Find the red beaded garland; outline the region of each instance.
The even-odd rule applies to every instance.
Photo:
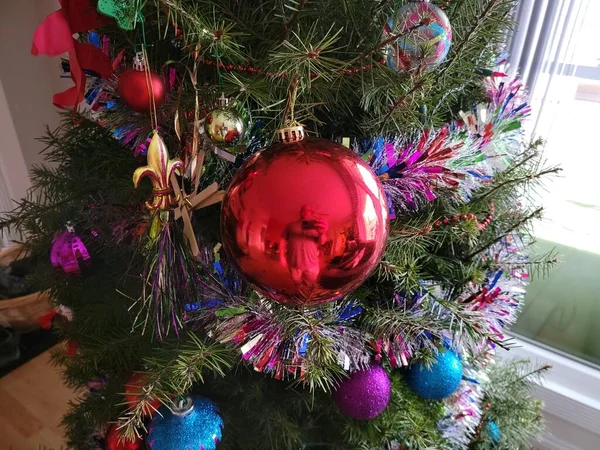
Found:
[[[438,228],[444,225],[448,225],[452,223],[458,223],[459,221],[474,220],[477,224],[477,229],[482,232],[491,222],[495,213],[495,207],[493,203],[490,203],[490,211],[488,215],[481,222],[477,220],[477,216],[472,213],[466,214],[454,215],[450,217],[445,217],[440,220],[436,220],[433,224],[433,227]]]
[[[216,65],[219,69],[223,69],[231,71],[234,70],[241,72],[255,73],[257,74],[264,75],[275,78],[288,78],[289,76],[287,72],[279,72],[263,71],[262,69],[251,66],[246,67],[241,65],[225,64],[220,61],[216,63],[211,60],[203,60],[202,63],[209,66]],[[355,67],[348,69],[341,69],[337,71],[339,74],[350,75],[355,74],[361,71],[369,70],[373,68],[376,64],[366,64],[359,67]],[[309,73],[310,78],[315,78],[319,75],[315,73]],[[385,65],[385,59],[382,59],[377,63]]]

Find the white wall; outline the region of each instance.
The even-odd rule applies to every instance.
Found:
[[[6,198],[21,198],[30,183],[24,170],[42,161],[41,150],[45,147],[35,139],[44,133],[45,124],[55,128],[60,121],[52,102],[52,94],[68,87],[70,80],[60,79],[60,58],[51,58],[44,56],[33,56],[30,52],[34,30],[43,20],[47,14],[59,8],[57,0],[36,0],[12,1],[2,0],[0,4],[0,90],[0,163],[0,190],[6,186],[5,192],[0,192],[0,212],[10,208],[6,203]]]

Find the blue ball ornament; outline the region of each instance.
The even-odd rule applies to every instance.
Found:
[[[451,350],[445,349],[439,352],[435,361],[429,367],[422,362],[412,364],[407,370],[405,374],[405,379],[410,388],[419,396],[428,399],[437,400],[441,400],[449,396],[456,391],[462,379],[463,367],[459,356]]]
[[[211,400],[198,396],[189,397],[178,407],[171,410],[165,406],[161,407],[150,423],[146,440],[149,449],[158,450],[172,450],[191,449],[216,450],[218,444],[222,438],[223,421],[219,414],[219,409]]]
[[[486,426],[486,431],[491,440],[494,445],[498,445],[500,442],[501,438],[501,434],[500,430],[498,426],[494,421],[490,420],[488,420]]]

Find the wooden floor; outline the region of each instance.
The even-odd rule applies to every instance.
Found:
[[[59,450],[64,447],[63,432],[59,425],[62,415],[66,412],[68,399],[74,398],[75,394],[64,386],[61,381],[56,367],[52,366],[49,361],[50,357],[49,351],[47,351],[0,379],[0,447],[4,449],[27,450],[31,449],[38,450],[44,446],[48,449]]]

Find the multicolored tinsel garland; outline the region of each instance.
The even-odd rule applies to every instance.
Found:
[[[493,342],[486,339],[481,340],[462,332],[462,326],[454,322],[454,314],[449,308],[459,308],[477,322],[479,335],[493,337],[495,341],[504,339],[503,329],[515,322],[525,291],[525,286],[528,280],[527,267],[527,258],[521,251],[522,247],[516,235],[512,235],[490,248],[482,257],[490,262],[490,270],[485,281],[480,284],[472,284],[456,298],[449,292],[432,283],[423,283],[423,292],[410,298],[395,293],[396,307],[402,309],[405,315],[414,316],[415,326],[410,331],[397,330],[385,338],[380,338],[373,346],[378,355],[386,355],[392,366],[397,367],[408,365],[416,350],[435,347],[435,342],[447,340],[460,349],[468,350],[468,353],[478,353],[482,344],[494,346]],[[425,315],[434,315],[443,326],[436,330],[418,328],[419,318]]]
[[[523,86],[519,78],[504,82],[501,78],[487,78],[484,84],[490,99],[490,103],[476,105],[472,111],[460,113],[462,120],[454,122],[438,131],[425,130],[418,136],[398,136],[390,139],[380,138],[372,141],[356,142],[353,147],[371,166],[381,180],[392,206],[392,213],[418,209],[422,202],[430,202],[436,198],[436,191],[443,189],[453,189],[459,198],[468,200],[473,192],[487,182],[497,170],[504,170],[516,156],[515,151],[520,146],[514,145],[520,134],[521,123],[531,113]]]
[[[460,301],[469,303],[473,310],[483,313],[486,326],[503,340],[502,330],[516,321],[521,301],[525,295],[525,286],[529,278],[527,271],[528,257],[521,252],[523,245],[517,233],[507,237],[484,253],[481,257],[490,262],[493,268],[489,273],[486,282],[476,288],[472,288],[471,294],[465,293]],[[475,355],[464,364],[463,380],[457,392],[445,403],[447,414],[438,424],[441,434],[457,449],[467,449],[477,431],[484,412],[482,407],[483,393],[482,385],[488,381],[487,376],[488,363],[492,362],[496,346],[492,343],[481,341],[478,348],[472,349],[471,354]]]
[[[450,144],[448,140],[448,128],[442,128],[439,132],[424,131],[417,141],[400,138],[386,142],[381,138],[366,144],[366,150],[359,150],[364,160],[369,163],[382,182],[385,191],[391,200],[393,205],[403,209],[416,209],[418,199],[423,198],[430,202],[435,198],[434,189],[444,187],[452,189],[459,184],[464,175],[448,168],[448,161],[458,156],[462,143],[456,143]]]
[[[186,305],[185,324],[190,329],[208,330],[212,339],[224,343],[228,343],[239,350],[243,359],[257,371],[267,373],[278,379],[289,379],[302,378],[318,360],[311,355],[319,349],[318,345],[327,345],[336,356],[338,364],[348,370],[365,369],[372,359],[364,335],[352,325],[362,312],[362,307],[351,301],[333,303],[328,309],[316,308],[302,312],[279,305],[264,299],[243,295],[243,283],[238,273],[229,266],[221,263],[217,246],[212,252],[204,248],[200,258],[204,274],[200,299]],[[284,320],[278,319],[282,310],[289,314]]]
[[[225,301],[212,308],[203,308],[188,316],[190,321],[213,322],[209,327],[213,339],[223,343],[228,343],[239,349],[241,355],[256,371],[270,374],[276,379],[302,379],[306,373],[310,373],[318,359],[310,356],[325,345],[336,355],[338,364],[346,370],[351,371],[366,368],[371,360],[371,355],[367,348],[364,335],[351,325],[363,309],[351,302],[338,302],[329,310],[318,309],[300,312],[293,310],[287,310],[288,314],[296,316],[280,320],[273,310],[280,307],[267,300],[248,301],[244,298],[241,302],[230,303]]]

